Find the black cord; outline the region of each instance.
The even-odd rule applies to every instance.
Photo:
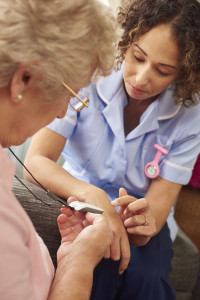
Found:
[[[69,207],[73,210],[74,208],[69,206],[67,203],[67,200],[56,195],[49,190],[46,189],[33,175],[27,168],[23,163],[16,155],[11,149],[12,148],[8,148],[9,150],[18,161],[25,169],[40,187],[44,190],[49,197],[55,201],[57,201],[61,203],[63,205]],[[24,184],[22,180],[20,180],[15,174],[15,177],[22,185],[26,187],[26,188],[35,198],[36,199],[40,201],[48,206],[56,208],[59,206],[54,206],[50,204],[49,204],[44,201],[40,199]]]
[[[35,182],[39,183],[37,184],[39,185],[47,192],[49,191],[39,182],[27,168],[22,162],[11,149],[12,148],[8,148],[9,150],[20,163],[31,176],[35,181]]]
[[[19,179],[15,174],[15,177],[28,191],[33,195],[35,199],[40,201],[46,205],[50,207],[52,207],[52,205],[47,203],[44,201],[40,199],[27,187],[21,179]],[[58,207],[57,205],[55,208]]]

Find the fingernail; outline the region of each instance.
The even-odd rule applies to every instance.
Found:
[[[124,270],[120,270],[119,273],[119,275],[122,275],[124,272]]]
[[[115,201],[114,199],[111,203],[112,205],[116,205],[117,203],[116,199]]]

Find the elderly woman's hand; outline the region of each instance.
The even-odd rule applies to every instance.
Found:
[[[132,246],[141,246],[145,245],[156,232],[155,218],[153,216],[148,202],[145,198],[137,199],[133,197],[128,195],[125,189],[121,188],[119,192],[119,198],[118,198],[111,202],[113,206],[120,206],[119,210],[119,214],[126,228],[129,235],[129,240]]]
[[[106,194],[103,190],[87,183],[82,183],[82,194],[79,193],[79,197],[78,198],[80,201],[87,202],[102,208],[104,211],[103,215],[107,218],[110,227],[112,231],[113,236],[113,240],[111,246],[107,250],[104,256],[106,258],[110,258],[116,261],[120,259],[119,271],[120,275],[127,267],[130,259],[130,246],[128,236],[126,230],[122,221],[120,217],[113,206],[112,206],[110,201]],[[70,197],[67,202],[70,203]]]
[[[61,245],[59,249],[57,254],[58,264],[65,257],[71,253],[71,250],[77,252],[72,255],[79,255],[82,259],[90,257],[90,263],[95,267],[104,255],[108,247],[111,245],[113,237],[107,221],[105,217],[101,215],[90,213],[86,214],[74,211],[64,206],[61,210],[62,214],[58,218],[58,224],[61,236]],[[74,247],[76,242],[77,246],[78,247]]]

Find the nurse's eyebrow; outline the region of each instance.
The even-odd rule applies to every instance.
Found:
[[[138,47],[141,52],[146,56],[148,56],[146,52],[136,43],[132,43],[137,47]]]
[[[139,48],[140,51],[147,57],[148,56],[146,52],[136,43],[132,43],[138,48]],[[177,68],[174,66],[162,63],[158,63],[159,65],[168,67],[172,68],[176,70]]]

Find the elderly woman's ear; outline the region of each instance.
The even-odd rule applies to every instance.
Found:
[[[23,64],[19,64],[21,65],[18,65],[13,74],[10,85],[10,96],[11,100],[17,103],[18,102],[22,100],[23,96],[23,95],[32,85],[34,80],[35,74],[30,69],[30,65]]]

